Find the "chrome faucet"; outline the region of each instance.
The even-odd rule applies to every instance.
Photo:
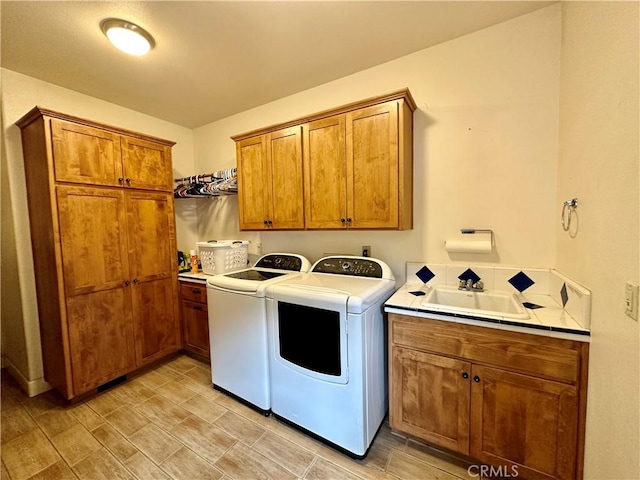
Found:
[[[474,283],[471,279],[467,279],[466,281],[461,279],[459,282],[458,290],[463,290],[475,292],[484,292],[484,287],[483,282],[480,280]]]

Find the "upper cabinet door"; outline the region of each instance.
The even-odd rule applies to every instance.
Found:
[[[339,115],[308,123],[303,128],[304,176],[305,196],[304,194],[306,225],[307,229],[319,229],[344,228],[346,221],[346,197],[347,173],[345,153],[345,115]]]
[[[173,191],[172,174],[171,147],[161,144],[151,142],[136,138],[121,136],[122,161],[125,186],[141,189],[164,191]]]
[[[239,230],[260,230],[268,228],[267,223],[271,213],[269,209],[269,190],[267,156],[267,144],[265,134],[240,141],[236,143],[237,161],[239,208]]]
[[[399,209],[398,178],[399,173],[398,156],[398,102],[392,101],[380,105],[349,112],[346,116],[347,198],[349,228],[399,228]]]
[[[271,214],[268,226],[273,229],[303,229],[305,224],[304,217],[303,194],[302,135],[301,125],[271,133],[267,137],[267,163],[269,170],[267,174],[268,182],[268,195],[271,199]]]
[[[56,181],[109,186],[117,186],[122,185],[123,177],[120,149],[120,136],[108,131],[55,119],[51,119],[55,176]]]

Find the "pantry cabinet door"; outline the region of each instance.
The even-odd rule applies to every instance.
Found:
[[[267,144],[266,135],[262,135],[243,140],[236,143],[238,186],[239,230],[262,230],[268,228],[268,222],[271,217],[270,204],[270,193],[269,170],[267,160]]]
[[[392,429],[403,432],[439,446],[468,455],[469,443],[470,384],[469,378],[471,369],[469,362],[393,346],[391,351],[392,359],[392,366],[390,392],[390,424]]]
[[[123,176],[121,158],[120,136],[114,133],[91,127],[51,118],[51,126],[53,150],[53,161],[56,181],[108,186],[119,186],[123,184]]]
[[[323,229],[344,228],[346,224],[346,213],[347,170],[345,152],[345,115],[339,115],[307,123],[303,127],[304,188],[306,229]]]
[[[178,298],[177,270],[175,262],[175,232],[172,194],[127,191],[126,195],[127,211],[127,223],[133,316],[135,326],[136,348],[136,356],[138,367],[179,349],[180,345],[180,332]]]
[[[103,188],[56,186],[57,193],[59,229],[62,251],[64,286],[66,295],[71,296],[116,288],[121,286],[130,279],[128,264],[127,235],[124,194],[119,190]],[[32,235],[47,235],[47,232],[32,231]]]
[[[272,201],[271,211],[272,211],[270,228],[277,229],[304,229],[303,189],[302,132],[301,126],[297,126],[270,133],[267,137],[267,163],[269,170],[268,195]]]
[[[173,188],[172,169],[171,146],[161,144],[130,137],[123,136],[121,140],[122,161],[125,186],[138,189],[164,191],[171,192]]]
[[[179,320],[179,301],[176,286],[176,277],[171,276],[166,278],[161,278],[132,284],[131,288],[132,296],[132,307],[135,330],[136,360],[137,366],[141,366],[181,349],[180,325]]]
[[[69,345],[74,395],[79,395],[127,373],[135,368],[134,331],[131,315],[131,307],[130,286],[121,286],[114,289],[93,292],[69,297],[66,304],[67,312]]]
[[[131,191],[126,191],[126,200],[127,224],[130,273],[132,280],[142,282],[165,277],[177,272],[177,266],[175,258],[176,247],[175,220],[172,195],[168,194]]]
[[[474,365],[472,388],[471,456],[483,462],[497,466],[505,466],[506,470],[513,472],[514,466],[522,477],[529,479],[574,479],[577,447],[578,395],[575,386],[487,367]]]
[[[399,189],[398,141],[398,103],[394,101],[346,113],[347,199],[348,210],[347,217],[351,219],[349,226],[353,228],[398,228],[399,224]]]

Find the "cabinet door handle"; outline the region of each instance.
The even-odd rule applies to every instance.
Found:
[[[346,220],[346,222],[350,224],[352,221],[353,220],[349,217],[347,217]]]
[[[192,290],[192,293],[196,295],[200,295],[201,294],[201,290],[196,288]]]
[[[346,221],[346,219],[345,218],[341,218],[340,221],[340,222],[344,224]]]
[[[137,279],[133,279],[133,283],[136,284],[138,284],[138,279],[136,278]]]
[[[264,225],[268,225],[268,221],[266,220],[264,220],[263,223]]]
[[[274,223],[270,220],[268,220],[268,225],[272,226],[271,225]]]
[[[124,179],[123,177],[119,177],[118,180],[119,183],[123,183]]]
[[[478,375],[475,375],[473,378],[474,382],[479,383],[481,379],[480,378]]]
[[[125,179],[126,183],[130,184],[131,182],[131,178],[127,178]]]
[[[124,282],[124,286],[128,286],[130,285],[130,281],[129,280],[125,280]]]
[[[203,307],[201,306],[197,306],[196,305],[192,306],[193,309],[199,311],[203,311]]]
[[[466,372],[462,372],[462,377],[463,379],[467,379],[469,378],[469,374]]]

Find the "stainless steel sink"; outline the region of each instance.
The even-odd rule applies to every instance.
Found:
[[[426,295],[421,303],[422,307],[438,311],[473,315],[480,316],[501,317],[507,319],[515,319],[520,320],[529,318],[529,313],[517,299],[515,294],[502,291],[494,291],[474,292],[443,286],[436,286]]]

